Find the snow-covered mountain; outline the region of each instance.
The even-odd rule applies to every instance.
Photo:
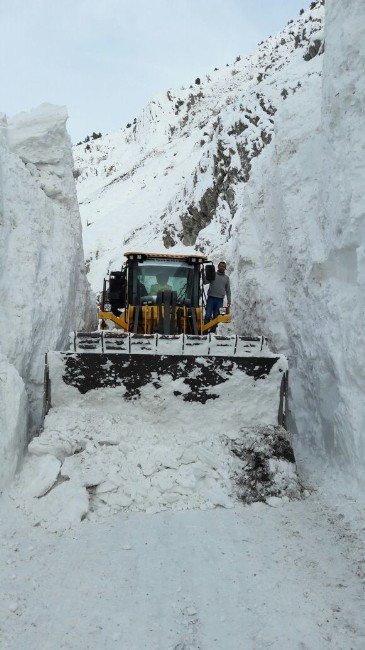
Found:
[[[321,71],[324,8],[322,2],[315,2],[312,10],[303,13],[296,22],[292,22],[278,35],[262,43],[254,55],[224,67],[196,80],[189,88],[168,91],[152,100],[138,118],[118,132],[81,144],[74,149],[75,172],[84,230],[85,253],[90,267],[89,277],[94,289],[98,290],[109,263],[119,266],[125,248],[172,248],[191,247],[219,255],[229,241],[233,216],[239,207],[241,187],[248,182],[257,159],[273,139],[277,109],[289,95],[305,93]]]
[[[25,441],[27,425],[37,427],[41,421],[43,389],[44,355],[47,350],[61,348],[68,344],[69,332],[76,327],[82,327],[90,312],[90,293],[85,274],[81,235],[81,227],[74,182],[71,143],[65,127],[67,116],[66,109],[43,104],[40,108],[7,120],[3,116],[0,127],[0,295],[2,308],[0,318],[0,488],[14,472]]]
[[[199,249],[217,260],[221,255],[227,258],[234,289],[233,321],[237,333],[266,333],[276,348],[288,355],[291,366],[291,426],[299,432],[298,440],[312,444],[356,473],[365,456],[363,391],[365,379],[361,364],[365,354],[365,342],[361,327],[364,310],[364,202],[360,191],[364,168],[364,136],[359,128],[364,116],[364,83],[360,74],[364,64],[364,4],[359,0],[327,0],[324,30],[324,1],[317,0],[279,34],[262,43],[255,54],[195,80],[188,89],[171,90],[151,101],[141,115],[120,131],[79,145],[73,150],[89,277],[95,291],[100,289],[103,276],[109,268],[120,266],[124,249]]]

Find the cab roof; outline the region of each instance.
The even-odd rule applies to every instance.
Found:
[[[209,258],[199,253],[183,254],[159,253],[149,253],[138,251],[132,251],[124,253],[124,257],[130,258],[136,256],[141,256],[142,259],[154,259],[175,260],[179,260],[190,261],[193,259],[205,261]]]

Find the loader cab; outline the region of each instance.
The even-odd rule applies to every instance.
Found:
[[[132,259],[128,261],[128,305],[156,305],[159,292],[171,291],[175,302],[178,306],[198,307],[201,296],[201,281],[200,264],[189,260],[179,259],[175,260],[169,259],[158,259],[148,258],[144,260]]]
[[[120,271],[111,272],[104,282],[101,304],[98,315],[101,330],[107,328],[110,321],[116,327],[134,334],[162,334],[177,335],[184,334],[203,335],[218,324],[230,322],[230,315],[222,313],[210,322],[204,321],[205,296],[203,279],[205,274],[205,283],[214,280],[215,272],[214,266],[204,255],[198,254],[180,254],[129,252],[125,253],[126,261]]]

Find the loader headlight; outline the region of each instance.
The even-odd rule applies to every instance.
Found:
[[[109,303],[105,303],[104,306],[104,311],[111,311],[111,304]]]

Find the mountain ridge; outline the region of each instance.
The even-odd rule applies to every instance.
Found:
[[[319,0],[295,21],[289,22],[279,34],[262,43],[256,53],[243,59],[237,58],[233,64],[199,79],[187,89],[170,90],[152,100],[130,127],[74,148],[75,170],[91,282],[95,290],[100,289],[102,277],[112,264],[119,265],[123,247],[128,247],[190,249],[219,255],[229,239],[232,220],[236,211],[235,195],[237,186],[248,181],[255,159],[273,139],[277,106],[303,86],[310,74],[320,74],[321,65],[312,62],[323,52],[323,1]]]

